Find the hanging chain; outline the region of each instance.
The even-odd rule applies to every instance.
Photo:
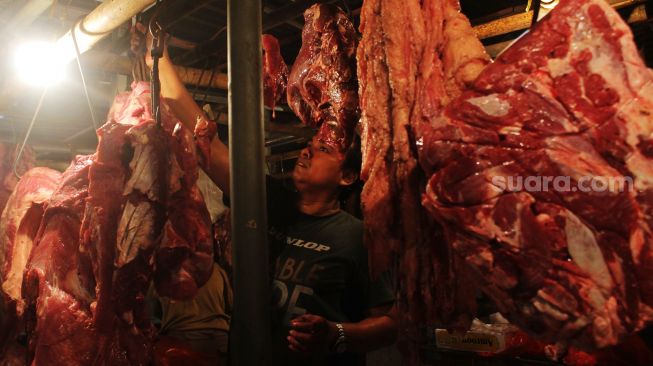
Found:
[[[155,121],[159,127],[161,124],[160,99],[161,88],[159,76],[159,59],[163,56],[164,44],[164,37],[162,29],[158,22],[154,22],[150,28],[153,37],[152,44],[151,55],[153,62],[151,73],[152,106],[152,111]]]

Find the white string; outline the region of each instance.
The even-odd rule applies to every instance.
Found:
[[[78,23],[81,30],[82,28],[82,19],[77,23],[76,23],[71,32],[71,34],[75,48],[76,54],[76,60],[81,78],[82,83],[87,103],[91,117],[94,129],[97,130],[99,127],[93,109],[84,74],[80,59],[80,52],[75,34]]]
[[[28,128],[27,132],[24,138],[13,165],[13,173],[19,180],[21,177],[17,170],[18,164],[22,156],[23,152],[32,130],[41,108],[46,94],[49,88],[46,86],[43,91],[31,121]]]

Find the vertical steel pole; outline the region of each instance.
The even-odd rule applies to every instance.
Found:
[[[229,144],[231,173],[230,177],[234,279],[234,310],[231,337],[231,364],[241,366],[266,365],[270,355],[270,288],[268,264],[266,198],[264,167],[264,128],[262,96],[261,0],[228,0],[228,9],[229,136]]]

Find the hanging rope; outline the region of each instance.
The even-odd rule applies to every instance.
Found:
[[[96,131],[99,127],[95,115],[89,94],[85,77],[81,63],[80,56],[80,52],[76,36],[76,28],[79,23],[79,29],[83,29],[82,24],[83,16],[79,21],[75,23],[71,32],[72,39],[74,44],[76,55],[76,60],[78,67],[83,87],[93,126]]]
[[[41,109],[45,96],[49,87],[45,86],[40,98],[33,116],[25,136],[18,152],[14,161],[13,168],[13,172],[15,176],[20,180],[21,176],[17,171],[19,163],[25,148],[27,142],[29,138],[33,127]]]

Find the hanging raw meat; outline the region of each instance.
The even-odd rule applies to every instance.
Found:
[[[0,219],[0,262],[2,266],[0,270],[0,281],[2,292],[0,299],[2,314],[0,328],[0,359],[7,355],[3,351],[10,352],[16,344],[12,343],[18,329],[18,322],[23,312],[21,289],[23,278],[23,272],[33,246],[34,238],[38,230],[46,203],[58,185],[62,175],[58,172],[47,168],[33,168],[24,174],[18,183],[9,199]]]
[[[274,36],[267,34],[262,34],[263,60],[263,76],[264,98],[264,105],[273,110],[280,101],[284,95],[285,97],[288,78],[288,67],[285,63],[281,55],[279,42]]]
[[[21,178],[10,197],[0,220],[0,262],[2,266],[0,273],[3,293],[14,301],[20,300],[20,288],[22,281],[23,271],[32,248],[34,237],[39,226],[46,203],[58,185],[62,174],[49,168],[36,167],[26,172]]]
[[[158,126],[151,117],[149,88],[147,83],[134,83],[132,92],[117,97],[109,115],[109,121],[98,130],[99,142],[96,153],[89,157],[79,157],[64,174],[63,182],[48,203],[27,268],[22,290],[27,307],[25,318],[30,344],[29,353],[34,365],[56,364],[77,365],[98,364],[127,365],[146,365],[151,362],[154,331],[143,299],[153,278],[160,295],[180,299],[188,299],[209,279],[213,266],[213,241],[209,214],[196,186],[198,163],[193,135],[174,119],[166,104],[162,104],[162,125]]]
[[[468,326],[475,312],[474,287],[468,280],[465,265],[452,252],[444,239],[446,234],[421,206],[421,197],[426,178],[418,163],[417,144],[423,126],[428,126],[448,101],[448,94],[460,93],[474,75],[473,67],[484,66],[489,60],[468,21],[459,11],[458,1],[452,0],[403,1],[393,0],[366,0],[362,7],[360,29],[363,36],[358,51],[358,71],[360,83],[363,165],[361,177],[366,182],[361,196],[365,221],[365,241],[370,251],[370,263],[373,274],[377,274],[389,268],[393,264],[399,267],[399,302],[411,323],[425,323],[464,328]]]
[[[650,149],[653,132],[653,75],[640,58],[629,28],[606,2],[599,0],[563,0],[544,20],[487,68],[459,98],[454,99],[424,134],[421,161],[431,176],[423,203],[450,234],[451,249],[470,266],[474,281],[511,321],[541,339],[591,348],[612,345],[649,323],[653,314],[653,282],[650,276],[653,266],[652,236],[653,156]],[[539,186],[513,184],[508,182],[529,178],[539,179]]]
[[[305,23],[302,33],[302,46],[288,78],[287,103],[304,124],[319,128],[317,137],[341,149],[348,148],[352,140],[355,126],[358,122],[360,112],[358,102],[355,53],[357,42],[357,37],[354,27],[343,11],[335,6],[324,4],[315,4],[304,12]]]
[[[24,322],[29,340],[30,362],[34,365],[59,364],[76,365],[91,364],[97,351],[97,335],[93,327],[91,307],[95,296],[95,281],[90,265],[88,254],[79,251],[79,233],[88,191],[88,169],[91,163],[91,157],[77,157],[63,175],[61,183],[48,202],[25,272],[22,287],[22,296],[25,303]]]

